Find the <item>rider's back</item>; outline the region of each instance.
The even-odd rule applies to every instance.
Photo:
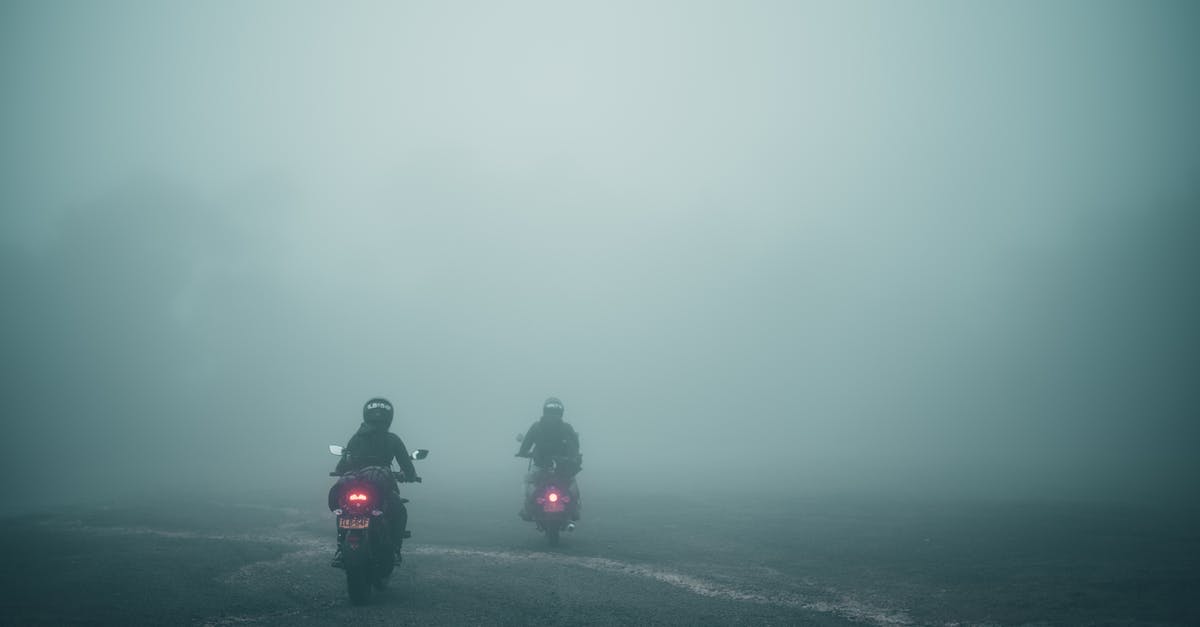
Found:
[[[578,441],[578,436],[570,424],[563,421],[556,422],[544,421],[537,421],[533,425],[530,432],[534,445],[534,452],[549,456],[572,456],[578,453],[579,446]]]
[[[400,468],[410,479],[416,476],[415,470],[406,448],[399,436],[387,430],[386,426],[364,422],[350,440],[345,448],[345,454],[337,467],[337,471],[342,472],[360,469],[367,466],[375,466],[390,467],[393,459],[399,464]]]

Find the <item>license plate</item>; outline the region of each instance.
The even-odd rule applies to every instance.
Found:
[[[338,520],[338,528],[349,529],[364,529],[369,527],[370,519],[369,517],[343,517]]]
[[[543,506],[543,512],[561,512],[565,511],[565,505],[561,502],[546,502]]]

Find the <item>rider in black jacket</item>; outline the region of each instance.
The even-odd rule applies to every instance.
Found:
[[[384,398],[373,398],[364,405],[362,424],[346,445],[335,471],[339,473],[354,471],[370,466],[390,468],[393,458],[398,464],[407,482],[420,481],[405,445],[397,435],[389,431],[394,413],[392,404]],[[389,477],[378,487],[381,494],[386,494],[393,546],[398,560],[401,545],[407,522],[407,511],[400,499],[396,480]],[[331,510],[338,508],[336,484],[329,493],[329,506]]]
[[[563,421],[564,406],[561,400],[551,397],[544,402],[542,417],[530,427],[521,442],[517,457],[531,457],[535,466],[545,468],[549,466],[551,458],[557,457],[560,461],[559,472],[572,478],[569,489],[572,497],[571,520],[578,520],[580,507],[578,488],[573,476],[580,471],[582,459],[578,434],[569,423]],[[526,479],[526,507],[532,490],[532,473]],[[529,519],[529,512],[523,508],[519,514],[524,519]]]

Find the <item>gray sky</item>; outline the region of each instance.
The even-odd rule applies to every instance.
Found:
[[[322,446],[349,438],[365,399],[384,394],[398,406],[396,429],[410,445],[435,449],[423,472],[449,483],[519,477],[513,435],[529,426],[547,395],[561,396],[584,442],[588,481],[619,489],[649,475],[692,489],[785,483],[793,490],[1080,498],[1196,498],[1200,290],[1196,282],[1200,165],[1200,10],[1190,2],[1104,2],[221,3],[5,3],[0,6],[0,277],[5,297],[0,325],[5,492],[26,488],[35,467],[53,501],[161,485],[319,485],[330,462]]]

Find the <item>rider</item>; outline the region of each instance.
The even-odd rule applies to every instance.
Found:
[[[347,444],[335,470],[338,474],[356,471],[371,466],[390,468],[394,458],[399,465],[406,482],[420,481],[406,447],[400,438],[389,430],[394,414],[393,405],[386,399],[376,397],[366,402],[363,408],[363,422]],[[387,508],[395,560],[399,562],[401,545],[407,522],[407,512],[399,496],[397,481],[388,473],[385,478],[382,474],[371,475],[380,493],[387,495]],[[329,505],[331,511],[337,507],[337,485],[330,490]],[[341,558],[340,548],[334,559],[335,566]]]
[[[517,457],[531,457],[535,466],[543,472],[550,467],[553,458],[558,457],[560,471],[571,477],[569,492],[572,496],[571,519],[578,520],[580,507],[578,487],[573,476],[581,470],[582,459],[578,435],[571,425],[563,420],[564,407],[562,401],[554,397],[545,399],[542,417],[531,426],[523,438]],[[521,519],[530,520],[531,516],[528,510],[528,503],[533,492],[536,472],[526,476],[526,496],[525,505],[519,513]],[[574,465],[563,470],[563,462]]]

